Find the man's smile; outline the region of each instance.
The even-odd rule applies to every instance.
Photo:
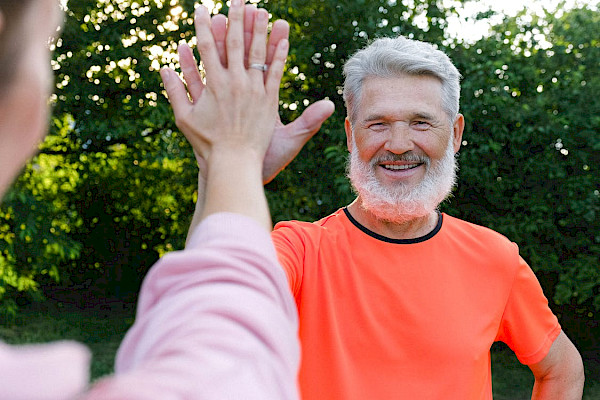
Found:
[[[412,164],[380,164],[381,167],[388,170],[394,171],[411,169],[419,167],[423,163],[416,163]]]

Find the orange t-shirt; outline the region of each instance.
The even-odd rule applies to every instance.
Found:
[[[494,341],[502,341],[512,348],[521,362],[528,364],[537,363],[544,358],[561,329],[556,317],[552,313],[533,272],[519,255],[517,246],[498,233],[443,214],[436,229],[424,237],[410,240],[394,240],[380,236],[360,225],[343,209],[315,223],[293,221],[278,223],[272,235],[281,262],[285,270],[299,310],[302,359],[299,380],[303,400],[426,399],[492,399],[490,349]]]

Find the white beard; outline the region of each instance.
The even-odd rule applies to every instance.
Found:
[[[458,168],[454,152],[453,142],[451,136],[443,158],[432,165],[431,160],[426,156],[418,156],[410,153],[401,155],[389,153],[385,156],[376,157],[367,163],[361,160],[354,139],[348,167],[348,176],[354,189],[360,197],[363,209],[375,216],[379,220],[394,223],[403,223],[429,215],[451,194],[452,189],[456,183],[456,176]],[[384,186],[376,179],[375,170],[380,162],[393,160],[420,162],[424,163],[426,170],[423,180],[412,187],[401,183],[391,186]]]

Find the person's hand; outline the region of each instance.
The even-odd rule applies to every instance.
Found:
[[[267,72],[245,66],[244,31],[244,5],[231,6],[229,14],[229,25],[224,39],[227,62],[224,66],[218,50],[219,36],[211,32],[211,20],[207,9],[202,6],[197,8],[195,21],[198,47],[207,76],[206,85],[199,79],[186,79],[187,90],[173,70],[163,69],[161,73],[175,116],[177,124],[200,157],[208,161],[214,151],[238,151],[253,152],[262,158],[268,148],[278,115],[278,91],[289,44],[285,38],[279,40],[272,51],[272,59]],[[263,65],[267,58],[267,36],[268,14],[265,10],[256,10],[252,23],[252,40],[248,49],[248,62],[252,65]],[[195,63],[192,52],[186,44],[181,44],[179,50],[184,77],[200,76],[190,72],[190,62]]]
[[[295,158],[304,145],[320,128],[322,124],[334,111],[334,104],[328,100],[321,100],[311,105],[294,121],[284,126],[277,114],[275,125],[275,131],[263,162],[263,184],[270,181]],[[192,52],[189,47],[185,46],[180,49],[180,63],[185,81],[193,99],[199,96],[203,87],[202,79]],[[227,18],[220,13],[212,17],[211,29],[222,66],[226,66],[228,62],[226,37],[227,25]],[[273,23],[267,47],[266,65],[271,65],[277,47],[280,41],[287,38],[289,34],[289,26],[287,22],[282,20],[278,20]],[[255,15],[258,11],[255,6],[247,5],[245,9],[244,36],[246,66],[253,36]],[[205,174],[202,159],[198,159],[201,174]]]
[[[278,40],[272,51],[270,66],[266,69],[268,13],[262,9],[251,13],[252,19],[246,15],[243,0],[232,0],[228,21],[224,33],[220,31],[218,19],[211,26],[211,19],[207,9],[201,5],[196,11],[195,21],[198,47],[206,75],[205,84],[200,78],[196,67],[191,68],[191,62],[195,63],[191,49],[184,43],[179,49],[184,75],[193,76],[199,78],[189,80],[187,89],[175,72],[167,68],[161,70],[165,88],[174,111],[176,123],[193,147],[201,169],[205,167],[205,173],[199,175],[199,185],[204,185],[205,203],[198,201],[191,229],[208,215],[219,212],[233,212],[251,217],[268,229],[272,227],[267,203],[262,184],[262,164],[273,134],[278,116],[278,93],[288,48],[287,36]],[[251,25],[250,46],[245,46],[244,31]]]

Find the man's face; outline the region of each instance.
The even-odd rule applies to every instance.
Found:
[[[456,165],[454,155],[459,148],[464,124],[461,116],[451,123],[449,117],[442,107],[441,98],[441,81],[431,76],[402,75],[394,78],[367,78],[364,83],[361,99],[353,126],[346,120],[348,147],[351,153],[349,175],[352,183],[359,194],[363,207],[380,219],[392,222],[403,222],[432,212],[449,193],[454,184]]]

